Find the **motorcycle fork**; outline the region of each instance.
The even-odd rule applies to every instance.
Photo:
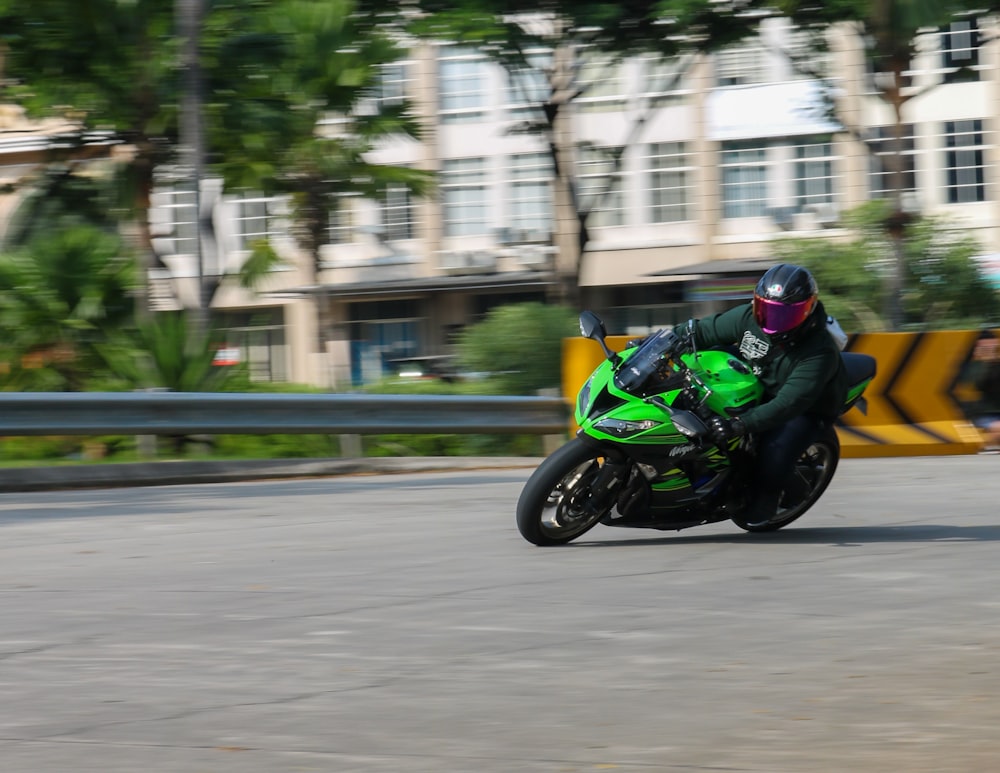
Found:
[[[587,502],[583,504],[583,509],[591,515],[601,514],[610,509],[616,498],[621,485],[626,479],[631,463],[626,459],[616,461],[605,456],[605,461],[590,487],[591,495]]]

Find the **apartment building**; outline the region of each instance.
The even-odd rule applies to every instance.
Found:
[[[561,273],[577,274],[582,305],[602,313],[613,333],[640,333],[744,300],[771,256],[774,242],[794,236],[842,237],[841,213],[889,190],[885,154],[894,121],[889,107],[877,98],[859,40],[845,29],[835,36],[829,56],[814,63],[829,75],[825,83],[800,74],[785,54],[798,35],[783,19],[764,22],[759,38],[694,62],[679,78],[669,65],[638,57],[617,64],[582,53],[582,81],[595,84],[572,103],[556,141],[575,175],[581,205],[592,208],[587,248],[576,266],[577,220],[553,179],[547,139],[518,130],[548,94],[541,70],[509,74],[475,49],[429,44],[414,49],[408,59],[386,67],[379,100],[411,99],[426,128],[420,141],[399,141],[380,148],[374,160],[432,170],[438,174],[437,192],[429,199],[413,199],[402,190],[389,191],[382,201],[346,200],[331,224],[319,276],[313,277],[289,233],[287,209],[281,200],[225,193],[208,183],[200,196],[214,223],[213,243],[203,256],[208,272],[239,266],[253,238],[268,237],[288,261],[254,294],[227,285],[214,302],[213,315],[229,330],[230,342],[259,378],[313,383],[341,389],[379,378],[402,362],[448,357],[457,332],[502,303],[552,299]],[[996,19],[967,19],[921,36],[904,114],[906,207],[927,214],[941,214],[980,240],[987,263],[1000,254],[1000,198],[996,184],[995,125],[1000,74]],[[153,223],[164,268],[155,275],[163,308],[194,304],[196,216],[190,194],[165,184],[157,195]],[[823,88],[832,88],[837,113],[827,111]],[[539,69],[551,61],[551,52],[536,55]],[[609,177],[617,154],[622,166]]]

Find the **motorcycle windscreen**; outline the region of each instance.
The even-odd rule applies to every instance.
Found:
[[[671,331],[661,330],[646,338],[643,342],[620,366],[614,377],[614,383],[617,388],[630,392],[638,392],[656,371],[663,359],[663,355],[671,349],[677,338]]]

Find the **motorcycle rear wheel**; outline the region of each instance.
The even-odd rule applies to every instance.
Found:
[[[606,506],[595,511],[588,507],[594,494],[592,486],[606,460],[600,452],[577,439],[573,439],[545,459],[528,479],[517,503],[516,518],[518,529],[526,540],[538,546],[550,546],[568,543],[592,528],[609,512],[614,503],[614,499]]]
[[[806,493],[794,502],[788,503],[783,499],[774,518],[765,524],[751,525],[738,516],[731,518],[734,523],[748,532],[759,533],[773,532],[795,521],[811,508],[824,492],[832,480],[840,458],[839,440],[834,428],[829,427],[822,436],[811,444],[796,462],[793,477],[804,486]]]

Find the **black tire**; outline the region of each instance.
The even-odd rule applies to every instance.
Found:
[[[839,440],[834,427],[828,427],[821,436],[809,446],[796,463],[794,474],[804,486],[806,493],[795,502],[789,503],[782,499],[775,517],[769,522],[758,525],[750,525],[737,515],[732,518],[735,524],[749,532],[758,533],[773,532],[795,521],[811,508],[824,492],[832,480],[840,458]]]
[[[573,439],[545,459],[528,479],[517,503],[516,518],[519,531],[526,540],[538,546],[550,546],[568,543],[594,527],[613,505],[614,500],[599,512],[590,512],[584,509],[592,494],[591,485],[601,469],[605,459],[600,452],[577,439]]]

